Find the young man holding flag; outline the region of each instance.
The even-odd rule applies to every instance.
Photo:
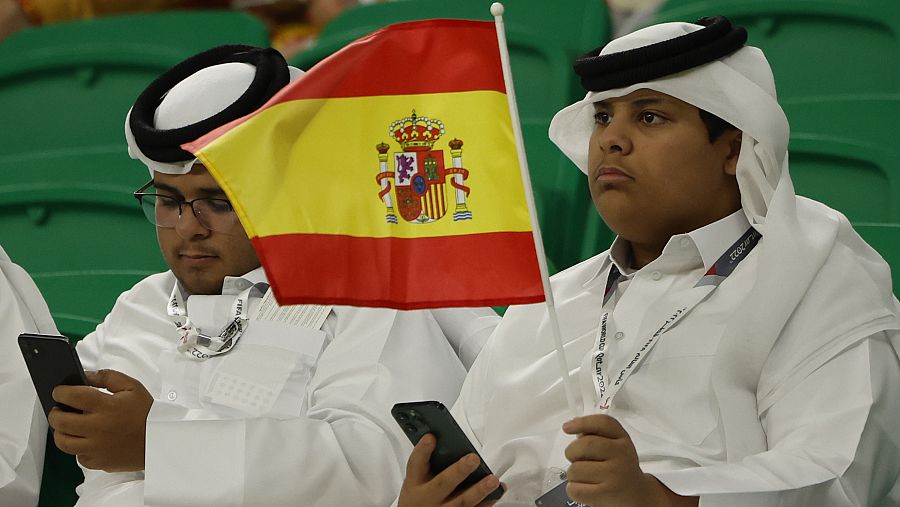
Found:
[[[402,311],[329,305],[277,306],[253,246],[226,195],[207,169],[180,146],[258,108],[302,72],[288,66],[275,50],[227,45],[193,56],[161,76],[139,97],[125,122],[129,153],[148,167],[153,179],[135,194],[156,230],[161,250],[171,271],[148,277],[120,297],[106,320],[77,345],[78,352],[94,386],[104,388],[61,386],[54,391],[54,398],[84,413],[53,411],[49,418],[58,447],[77,456],[85,474],[78,505],[384,505],[396,496],[402,476],[402,467],[411,446],[388,412],[393,403],[413,399],[438,399],[453,403],[466,370],[453,348],[467,349],[490,333],[498,317],[490,310]],[[260,175],[270,168],[248,161],[240,169]],[[289,196],[295,189],[287,185],[278,191]]]
[[[773,74],[761,50],[744,45],[746,32],[722,17],[650,27],[623,37],[578,59],[575,68],[588,92],[585,99],[557,113],[549,135],[588,177],[594,204],[617,237],[610,249],[553,277],[552,287],[563,331],[566,364],[562,375],[556,366],[547,308],[536,305],[511,307],[469,373],[453,413],[495,475],[454,497],[452,491],[478,463],[464,458],[434,478],[427,471],[434,440],[425,436],[410,457],[399,507],[477,506],[501,479],[508,489],[498,505],[652,506],[900,505],[900,425],[900,306],[891,291],[889,267],[853,230],[843,215],[819,203],[795,195],[787,167],[788,123],[776,99]],[[583,411],[574,415],[567,409],[563,386],[572,370]]]

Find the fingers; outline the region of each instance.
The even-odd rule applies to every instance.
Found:
[[[107,400],[108,395],[105,394],[92,387],[86,386],[77,386],[59,385],[52,392],[52,396],[55,401],[86,412],[92,412],[102,408]]]
[[[627,436],[627,433],[618,421],[614,418],[605,414],[594,414],[589,416],[577,417],[563,424],[563,431],[568,434],[588,434],[613,438],[619,438]]]
[[[88,439],[81,437],[67,434],[60,431],[55,431],[53,434],[54,442],[60,450],[68,454],[73,455],[82,454],[88,450]]]
[[[135,390],[139,386],[143,387],[136,379],[115,370],[104,369],[96,372],[86,372],[86,376],[90,382],[92,386],[97,387],[105,388],[113,393],[129,390]]]
[[[566,494],[573,501],[586,505],[599,493],[597,486],[593,484],[588,484],[572,482],[570,481],[566,486]]]
[[[571,462],[587,460],[592,461],[602,461],[614,458],[620,456],[628,450],[629,441],[626,439],[601,437],[593,435],[582,435],[566,447],[565,452],[566,458]]]
[[[436,497],[446,498],[450,496],[463,480],[465,480],[471,473],[477,469],[480,463],[480,459],[477,454],[470,453],[448,467],[436,476],[429,484],[430,488]]]
[[[497,477],[492,474],[485,477],[477,483],[466,490],[452,500],[449,504],[450,507],[468,507],[481,506],[484,499],[501,485]],[[494,502],[492,502],[484,505],[490,505]]]
[[[610,462],[596,461],[576,461],[566,471],[569,482],[588,484],[601,484],[605,479],[609,479],[616,471],[612,469]]]
[[[48,415],[48,423],[55,431],[74,436],[80,437],[84,437],[89,435],[92,426],[90,422],[91,416],[82,414],[64,411],[55,406]]]
[[[500,485],[499,480],[493,475],[489,475],[459,494],[454,494],[456,489],[481,463],[480,458],[474,453],[466,455],[433,478],[430,469],[430,458],[436,446],[436,438],[431,434],[424,435],[414,448],[407,462],[407,475],[401,493],[401,500],[405,499],[415,505],[438,504],[455,507],[472,507],[480,505],[486,497]]]
[[[406,477],[406,481],[414,485],[422,484],[428,481],[431,477],[429,461],[432,453],[435,447],[436,440],[434,436],[430,433],[423,436],[414,448],[407,462]]]

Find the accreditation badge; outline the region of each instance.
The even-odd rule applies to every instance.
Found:
[[[569,481],[564,481],[534,501],[537,507],[589,507],[585,504],[582,504],[574,501],[569,498],[566,492],[566,487]]]

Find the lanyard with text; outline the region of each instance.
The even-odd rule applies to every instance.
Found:
[[[606,367],[608,351],[607,342],[607,323],[610,313],[607,306],[622,274],[614,265],[610,268],[604,298],[604,311],[599,328],[593,359],[594,373],[593,383],[598,396],[598,408],[604,410],[609,408],[609,404],[621,386],[662,335],[684,317],[695,307],[711,295],[723,280],[732,273],[739,263],[744,260],[757,244],[761,237],[760,233],[751,227],[732,245],[726,251],[696,284],[695,288],[707,288],[693,292],[695,297],[673,311],[659,327],[643,343],[635,354],[614,378],[605,376],[604,371]]]
[[[249,299],[251,292],[257,287],[251,286],[239,293],[232,306],[234,317],[217,336],[211,336],[201,333],[191,321],[187,314],[187,307],[177,283],[167,305],[167,313],[175,325],[179,333],[178,351],[190,354],[195,359],[205,359],[228,352],[236,343],[247,327],[249,316]]]

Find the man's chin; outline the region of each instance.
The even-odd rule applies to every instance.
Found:
[[[224,275],[212,273],[207,270],[199,269],[185,269],[173,270],[177,278],[183,287],[187,289],[191,294],[204,295],[217,295],[221,293],[223,283],[224,279]]]

